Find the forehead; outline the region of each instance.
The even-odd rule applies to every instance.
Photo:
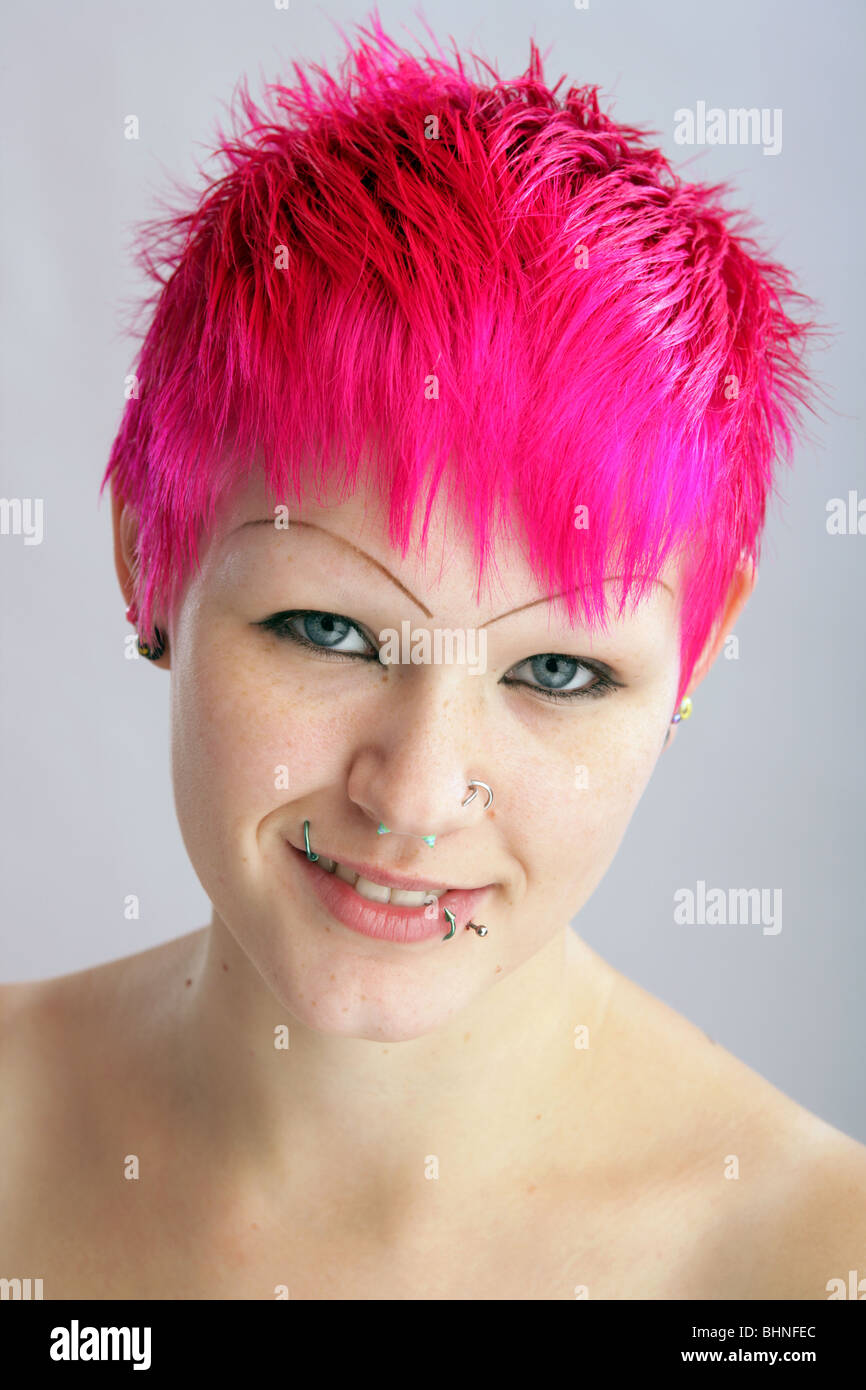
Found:
[[[354,493],[342,499],[335,484],[318,499],[311,497],[276,499],[269,494],[262,471],[236,487],[221,504],[207,541],[207,560],[216,565],[243,556],[258,573],[277,563],[288,547],[330,575],[371,585],[395,583],[429,617],[447,619],[449,613],[465,618],[467,608],[473,609],[473,621],[483,623],[505,611],[538,604],[562,617],[561,604],[549,604],[550,592],[534,575],[527,559],[518,520],[506,517],[491,543],[489,559],[480,582],[477,552],[472,533],[460,508],[448,502],[446,489],[441,487],[432,505],[425,540],[422,536],[424,508],[419,507],[412,519],[409,546],[404,556],[389,536],[387,503],[377,491],[360,483]],[[662,571],[641,609],[667,604],[679,594],[679,565],[673,560]],[[614,603],[617,591],[616,574],[610,575],[608,591]],[[276,526],[277,508],[282,506],[289,525]]]

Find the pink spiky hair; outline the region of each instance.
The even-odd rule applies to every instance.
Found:
[[[218,131],[222,174],[209,181],[194,206],[145,225],[137,257],[159,288],[145,303],[154,310],[136,365],[140,397],[128,401],[103,480],[138,516],[136,597],[142,634],[149,634],[156,607],[170,613],[219,503],[261,458],[270,494],[283,501],[339,476],[344,493],[364,482],[389,498],[390,542],[406,555],[414,509],[424,499],[423,545],[433,501],[441,482],[474,539],[480,585],[503,525],[518,531],[535,578],[550,595],[564,595],[570,619],[605,627],[604,577],[621,576],[621,604],[638,603],[668,558],[684,557],[680,695],[720,614],[738,562],[756,560],[777,456],[790,460],[802,408],[812,409],[803,355],[815,324],[788,316],[795,304],[812,305],[783,267],[765,258],[717,200],[727,187],[683,183],[641,129],[619,125],[599,110],[598,87],[547,89],[535,42],[524,77],[508,82],[474,55],[491,80],[471,80],[458,53],[411,56],[385,34],[376,11],[335,78],[317,66],[318,88],[295,62],[295,85],[271,84],[257,106],[242,79],[229,137]]]

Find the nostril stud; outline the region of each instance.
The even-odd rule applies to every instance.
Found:
[[[378,827],[377,834],[382,835],[390,833],[390,830],[384,825],[383,821]]]
[[[433,847],[435,844],[436,835],[426,835],[421,837],[428,846]]]

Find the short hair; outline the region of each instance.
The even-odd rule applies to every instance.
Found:
[[[377,14],[342,61],[338,76],[294,63],[294,84],[268,83],[258,105],[242,78],[229,108],[231,131],[216,130],[219,171],[191,201],[140,228],[136,258],[158,287],[143,304],[150,318],[136,365],[140,393],[128,401],[103,480],[138,514],[136,593],[141,630],[149,633],[156,603],[172,608],[222,498],[255,467],[263,467],[270,496],[304,498],[338,477],[343,496],[364,483],[386,499],[390,543],[406,555],[418,502],[425,502],[420,545],[426,545],[432,503],[441,486],[473,539],[479,590],[500,534],[518,534],[535,582],[593,630],[606,627],[605,578],[621,578],[620,609],[640,601],[669,558],[683,561],[679,694],[720,617],[738,563],[756,561],[777,459],[789,461],[804,409],[814,409],[803,356],[816,325],[801,312],[813,303],[746,233],[744,215],[721,206],[727,186],[683,182],[643,129],[618,124],[600,109],[597,86],[547,88],[534,41],[525,75],[508,82],[476,55],[474,79],[455,47],[453,62],[438,47],[414,57],[385,35]]]

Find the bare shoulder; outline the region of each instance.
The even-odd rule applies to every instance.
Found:
[[[160,983],[178,974],[178,965],[189,955],[198,932],[133,955],[62,976],[0,986],[0,1124],[9,1139],[8,1152],[29,1160],[34,1147],[67,1143],[72,1128],[94,1119],[100,1096],[108,1095],[110,1079],[123,1070],[127,1053],[146,1031],[147,1003],[159,996]],[[7,1176],[15,1166],[6,1164]]]
[[[816,1299],[866,1297],[866,1147],[799,1104],[677,1012],[613,971],[611,1002],[605,1022],[617,1088],[617,1103],[636,1142],[638,1159],[634,1172],[646,1175],[643,1207],[664,1217],[680,1290],[662,1296],[725,1299]]]
[[[56,1041],[57,1030],[77,1028],[76,1036],[83,1037],[82,1022],[91,1018],[96,1025],[105,1017],[122,1011],[176,967],[203,935],[198,931],[128,956],[70,973],[41,980],[0,984],[0,1078],[5,1065],[10,1076],[27,1057],[27,1044],[38,1048],[39,1040]],[[76,1037],[67,1037],[67,1043],[74,1045]]]

